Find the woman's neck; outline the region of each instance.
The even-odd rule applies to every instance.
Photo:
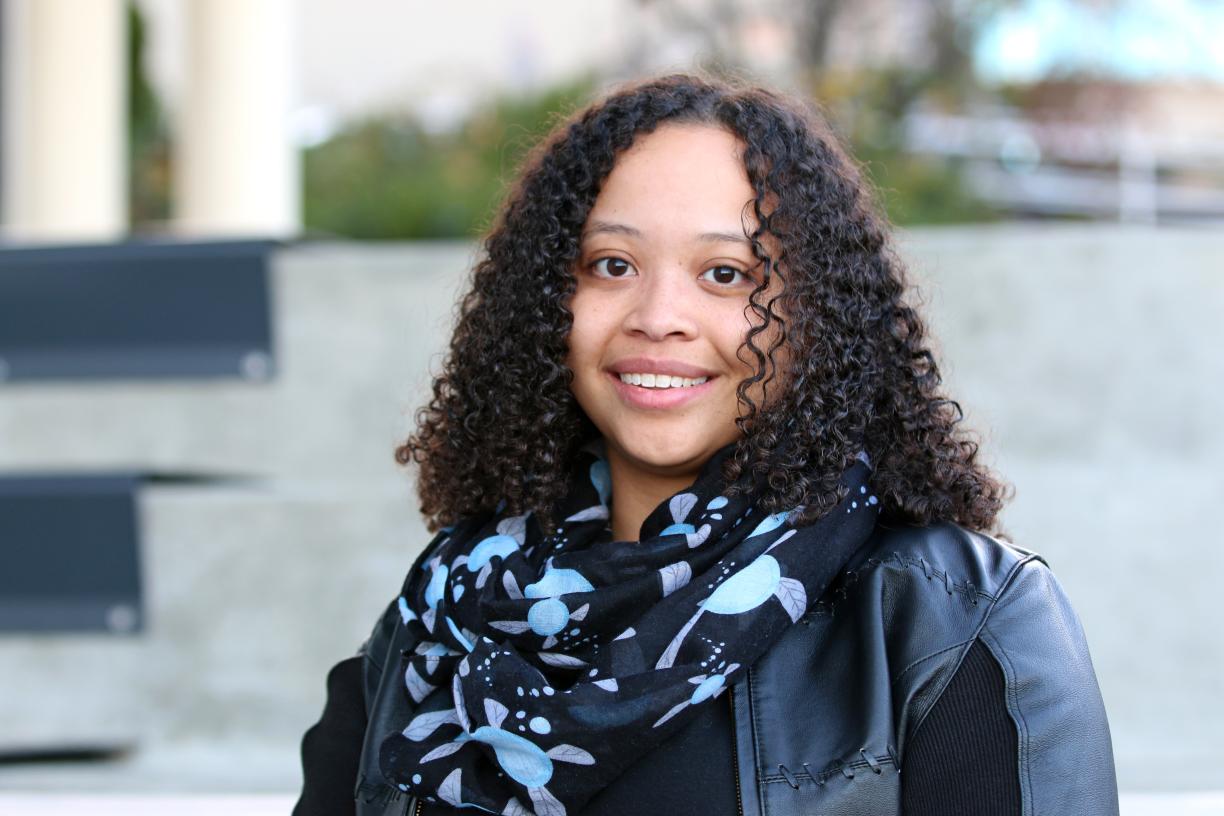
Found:
[[[693,469],[691,473],[661,473],[645,469],[613,450],[608,450],[607,458],[612,486],[610,514],[613,539],[619,541],[637,541],[643,521],[662,501],[694,483],[699,471],[699,467]]]

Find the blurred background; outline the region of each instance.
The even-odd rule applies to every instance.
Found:
[[[1111,722],[1124,814],[1224,813],[1224,716],[1217,705],[1224,668],[1216,579],[1224,565],[1224,535],[1209,519],[1224,500],[1224,429],[1224,4],[1207,0],[476,0],[445,4],[371,0],[0,0],[0,813],[287,812],[301,785],[297,741],[321,713],[327,668],[357,649],[426,540],[410,478],[391,458],[439,366],[459,292],[502,194],[526,151],[558,119],[619,82],[662,71],[694,69],[766,82],[817,100],[876,185],[934,329],[948,390],[982,436],[984,457],[1017,487],[1003,523],[1014,543],[1045,555],[1083,620]]]

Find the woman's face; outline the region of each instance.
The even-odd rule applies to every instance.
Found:
[[[603,185],[584,226],[571,310],[574,316],[566,365],[573,371],[572,392],[603,436],[610,454],[635,467],[666,477],[693,474],[715,451],[738,438],[736,387],[755,367],[736,356],[756,315],[748,308],[748,298],[764,272],[744,234],[756,227],[751,205],[756,196],[739,157],[743,145],[724,129],[699,124],[667,124],[641,137],[619,158]],[[778,326],[753,339],[758,348],[767,351]],[[775,275],[759,302],[764,303],[781,289]],[[762,393],[758,382],[749,393],[760,407]],[[785,370],[783,348],[774,353],[780,372]],[[778,387],[775,381],[768,390],[771,400]]]

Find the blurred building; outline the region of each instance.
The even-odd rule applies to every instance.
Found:
[[[0,0],[2,99],[2,220],[5,237],[22,241],[119,239],[128,232],[128,76],[127,5],[121,0]],[[287,122],[291,93],[291,25],[294,11],[289,0],[190,0],[176,5],[183,19],[183,38],[175,45],[182,63],[183,84],[177,100],[174,193],[174,230],[182,234],[293,234],[299,224],[298,163]]]
[[[6,627],[4,588],[42,586],[0,561],[0,787],[36,791],[263,791],[289,798],[300,783],[296,743],[321,709],[326,669],[360,644],[426,538],[406,476],[390,455],[425,398],[476,248],[470,242],[356,243],[213,241],[226,236],[296,237],[302,224],[298,154],[358,118],[405,110],[441,137],[497,94],[533,93],[587,73],[600,85],[668,69],[718,67],[796,89],[851,87],[860,75],[885,74],[884,94],[920,89],[882,129],[907,152],[959,165],[981,198],[1006,215],[1086,217],[1135,225],[1001,225],[899,232],[897,246],[929,301],[944,374],[1002,472],[1019,486],[1005,519],[1018,544],[1047,556],[1085,623],[1113,728],[1124,791],[1224,790],[1215,700],[1224,649],[1211,624],[1221,536],[1200,520],[1221,494],[1220,402],[1224,248],[1212,231],[1150,224],[1221,217],[1221,84],[1172,74],[1058,73],[1055,53],[1035,75],[1001,73],[956,98],[947,90],[976,83],[984,59],[971,48],[991,8],[1042,14],[1049,3],[942,0],[472,0],[454,5],[383,0],[134,0],[148,30],[147,68],[173,133],[168,241],[128,241],[133,24],[123,0],[0,0],[0,362],[0,497],[106,476],[139,522],[125,531],[132,598],[102,608],[90,630]],[[0,527],[0,555],[55,556],[40,533],[17,540]],[[883,119],[877,99],[845,93],[852,112]],[[35,762],[71,748],[111,762]],[[106,549],[101,528],[75,534],[83,548]],[[1138,813],[1180,812],[1164,798]],[[69,594],[51,569],[42,584]],[[1143,3],[1080,3],[1104,10]]]

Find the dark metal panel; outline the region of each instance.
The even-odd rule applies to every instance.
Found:
[[[141,479],[133,473],[89,476],[0,476],[0,632],[52,632],[85,631],[135,632],[144,628],[136,495]]]
[[[0,380],[238,377],[259,380],[271,377],[274,369],[268,265],[275,241],[230,241],[202,243],[136,243],[47,247],[0,248]]]

